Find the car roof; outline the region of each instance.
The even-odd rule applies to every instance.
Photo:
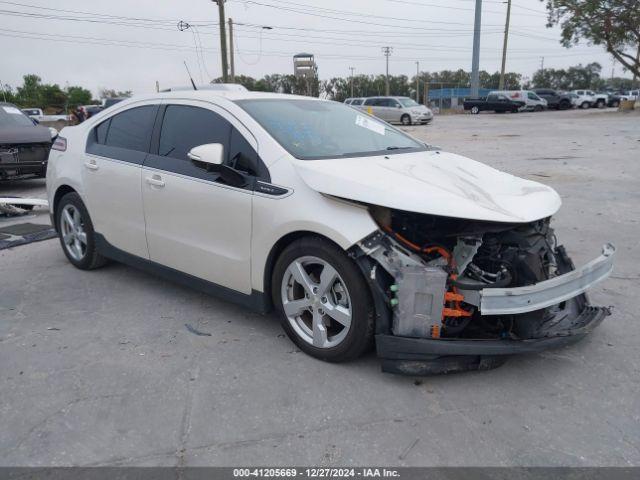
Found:
[[[135,100],[174,99],[213,100],[212,99],[224,98],[232,101],[256,99],[272,99],[307,100],[326,101],[318,98],[298,95],[264,92],[238,91],[212,90],[179,90],[181,91],[160,92],[152,94],[138,95],[131,97],[131,100]]]

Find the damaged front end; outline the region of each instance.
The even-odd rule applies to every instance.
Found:
[[[384,371],[416,375],[436,374],[498,367],[512,354],[534,352],[565,345],[581,339],[611,313],[608,308],[590,306],[584,291],[610,275],[616,249],[610,244],[604,245],[602,255],[577,270],[562,246],[558,245],[548,218],[529,223],[513,224],[459,219],[413,213],[379,207],[370,207],[371,213],[381,229],[359,243],[353,254],[366,276],[375,298],[377,315],[376,346]]]

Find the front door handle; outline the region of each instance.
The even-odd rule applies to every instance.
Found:
[[[99,167],[95,161],[96,160],[91,160],[84,163],[84,164],[87,169],[94,170],[98,170],[99,168]]]
[[[151,177],[146,177],[146,182],[150,185],[158,187],[164,187],[165,183],[160,175],[154,175]]]

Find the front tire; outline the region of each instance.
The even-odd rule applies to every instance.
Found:
[[[479,114],[479,107],[475,106],[473,106],[470,111],[471,111],[471,114]]]
[[[595,105],[600,109],[605,108],[606,104],[604,100],[598,100],[597,104]]]
[[[580,107],[583,109],[587,109],[590,108],[590,103],[588,102],[583,102]]]
[[[410,126],[412,124],[410,116],[408,114],[404,114],[403,116],[402,114],[401,121],[402,125],[406,126]]]
[[[95,234],[89,214],[80,196],[74,191],[63,196],[56,209],[55,219],[61,245],[68,260],[77,268],[87,270],[98,268],[106,263],[106,259],[97,252],[95,240]]]
[[[275,265],[272,277],[272,294],[274,304],[281,314],[281,324],[290,339],[305,353],[324,361],[341,362],[357,358],[372,346],[374,327],[374,312],[372,299],[366,282],[356,265],[340,248],[320,238],[306,237],[292,243],[282,252]]]

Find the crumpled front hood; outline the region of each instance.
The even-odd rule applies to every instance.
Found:
[[[384,156],[345,158],[325,160],[293,160],[298,172],[307,185],[319,192],[338,197],[401,210],[441,216],[487,221],[522,223],[534,221],[554,214],[561,205],[561,198],[552,188],[502,172],[479,162],[455,154],[439,151],[427,151]]]
[[[20,126],[4,127],[0,128],[0,144],[42,143],[51,143],[51,132],[47,127],[35,126]]]

